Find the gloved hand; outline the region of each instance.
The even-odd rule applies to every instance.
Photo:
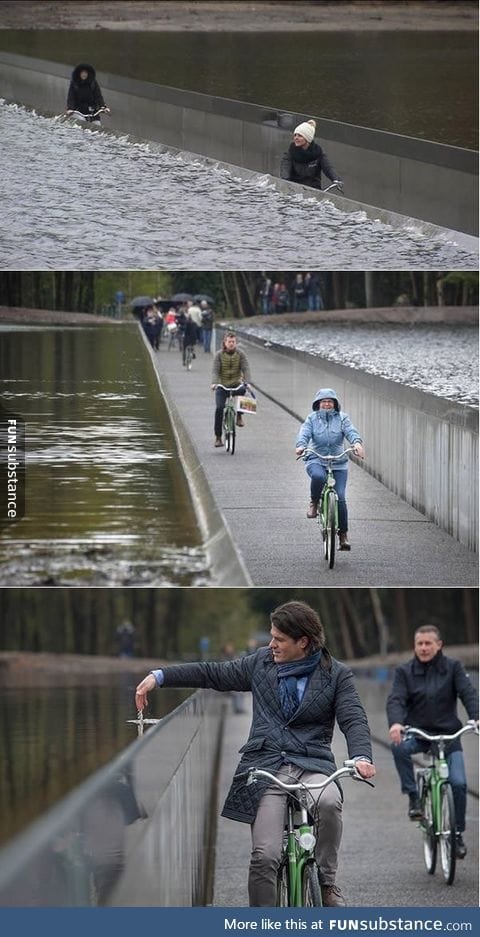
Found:
[[[334,180],[333,183],[334,184],[337,186],[339,191],[342,192],[344,191],[343,185],[343,181],[341,180]]]

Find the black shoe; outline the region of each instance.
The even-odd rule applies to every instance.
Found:
[[[409,802],[408,815],[411,820],[417,820],[421,819],[423,815],[420,800],[417,794],[409,794]]]
[[[456,848],[455,850],[456,858],[461,859],[465,859],[467,852],[467,848],[461,833],[456,833]]]

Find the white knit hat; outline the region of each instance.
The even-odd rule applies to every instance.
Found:
[[[309,144],[312,142],[315,136],[316,124],[315,120],[311,119],[311,120],[302,123],[297,126],[294,131],[294,134],[298,134],[305,138]]]

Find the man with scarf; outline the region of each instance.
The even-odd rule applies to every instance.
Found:
[[[331,657],[325,645],[324,631],[317,613],[305,603],[292,600],[271,612],[271,640],[268,646],[236,660],[175,665],[152,671],[136,688],[136,710],[143,710],[147,702],[147,694],[157,686],[206,687],[221,691],[251,691],[253,698],[253,717],[248,740],[240,750],[241,756],[221,815],[251,824],[252,850],[249,874],[249,898],[251,906],[273,907],[276,903],[276,879],[281,853],[285,814],[286,793],[266,781],[246,786],[248,767],[264,768],[284,780],[322,781],[336,770],[331,744],[336,720],[346,739],[349,758],[354,759],[358,773],[366,780],[375,776],[367,717],[356,690],[351,670]],[[345,905],[345,900],[335,880],[342,832],[342,791],[336,783],[331,783],[321,793],[312,791],[316,802],[317,829],[316,858],[320,871],[323,905],[332,907]]]
[[[245,383],[251,380],[248,361],[244,352],[238,348],[235,333],[230,331],[225,333],[221,348],[215,355],[212,367],[212,389],[215,390],[214,447],[223,447],[222,434],[222,422],[227,393],[219,384],[231,388],[243,385],[233,396],[245,394]],[[238,411],[236,420],[237,426],[244,426],[242,414]]]
[[[297,125],[293,134],[293,141],[281,160],[280,173],[281,178],[319,189],[322,189],[321,178],[322,172],[342,190],[343,184],[320,145],[314,142],[316,123],[313,119]]]

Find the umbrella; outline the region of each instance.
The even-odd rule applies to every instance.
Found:
[[[196,294],[194,297],[195,302],[199,302],[204,301],[213,306],[214,302],[214,301],[212,297],[207,294]]]
[[[149,306],[153,306],[154,302],[152,298],[144,296],[136,297],[130,301],[129,305],[135,308],[146,308]]]
[[[180,302],[182,303],[187,301],[192,300],[192,295],[187,293],[177,293],[171,297],[170,300],[172,302]]]

